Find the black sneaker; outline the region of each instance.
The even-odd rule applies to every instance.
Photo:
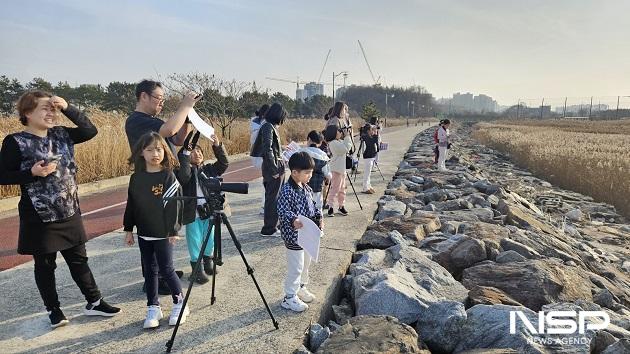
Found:
[[[328,215],[330,217],[334,217],[334,211],[333,207],[332,207],[328,208],[327,216]]]
[[[346,207],[340,207],[342,208],[338,208],[340,209],[338,210],[341,215],[346,216],[348,215],[348,213],[346,209],[344,208]],[[330,214],[330,209],[329,212]]]
[[[110,317],[115,315],[120,312],[120,308],[111,306],[102,298],[101,298],[96,306],[90,303],[87,304],[83,313],[88,316],[101,316]]]
[[[51,328],[55,328],[66,325],[69,322],[63,313],[60,308],[56,308],[51,311],[49,311],[49,317],[51,324]]]

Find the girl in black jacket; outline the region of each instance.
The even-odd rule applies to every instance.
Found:
[[[134,165],[134,172],[130,178],[127,203],[124,216],[125,241],[130,246],[135,243],[132,232],[135,225],[137,230],[138,240],[144,271],[148,310],[143,328],[154,328],[159,326],[159,320],[163,317],[158,298],[158,271],[170,289],[174,304],[169,319],[169,325],[175,325],[181,311],[185,311],[180,322],[184,323],[190,310],[183,308],[183,300],[181,284],[173,266],[173,246],[182,223],[183,211],[183,202],[167,198],[183,195],[180,184],[188,183],[190,176],[190,152],[181,154],[179,163],[170,150],[165,140],[157,132],[151,132],[141,136],[134,148],[129,163]]]

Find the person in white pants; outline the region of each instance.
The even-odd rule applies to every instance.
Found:
[[[449,142],[449,134],[450,120],[444,119],[442,126],[438,130],[438,149],[439,153],[438,162],[438,171],[448,171],[445,165],[448,155],[447,157]]]
[[[264,104],[255,112],[256,116],[252,117],[250,121],[250,151],[258,135],[260,127],[265,123],[264,116],[269,107],[269,104]],[[263,157],[251,157],[252,165],[256,168],[261,169]],[[265,197],[264,187],[262,192],[260,214],[263,215],[264,213]]]
[[[371,180],[371,171],[379,150],[379,139],[377,127],[375,125],[371,125],[367,130],[367,134],[362,137],[365,147],[363,154],[364,169],[363,180],[363,188],[362,192],[368,194],[372,194],[376,191],[372,188],[370,178]]]

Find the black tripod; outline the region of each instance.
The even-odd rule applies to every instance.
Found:
[[[275,328],[279,330],[279,325],[272,313],[268,304],[254,275],[254,270],[248,263],[242,250],[241,245],[237,238],[227,217],[223,211],[223,207],[225,200],[225,195],[221,192],[207,192],[202,184],[202,189],[206,203],[198,208],[200,218],[210,220],[209,226],[201,247],[186,294],[183,300],[183,305],[170,339],[166,344],[166,351],[170,353],[187,303],[196,277],[201,268],[201,263],[204,251],[212,234],[212,230],[214,230],[214,250],[213,254],[214,260],[212,279],[211,306],[215,301],[216,267],[223,264],[222,258],[221,237],[221,225],[224,224],[227,228],[232,240],[240,255],[244,263],[248,273],[251,277],[263,302]],[[176,197],[171,199],[181,200],[192,199],[199,199],[196,197]]]

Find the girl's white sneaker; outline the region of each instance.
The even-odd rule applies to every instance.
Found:
[[[143,328],[147,329],[151,328],[155,328],[159,326],[159,320],[163,319],[163,314],[161,310],[160,306],[152,305],[148,306],[146,318],[144,322]]]

